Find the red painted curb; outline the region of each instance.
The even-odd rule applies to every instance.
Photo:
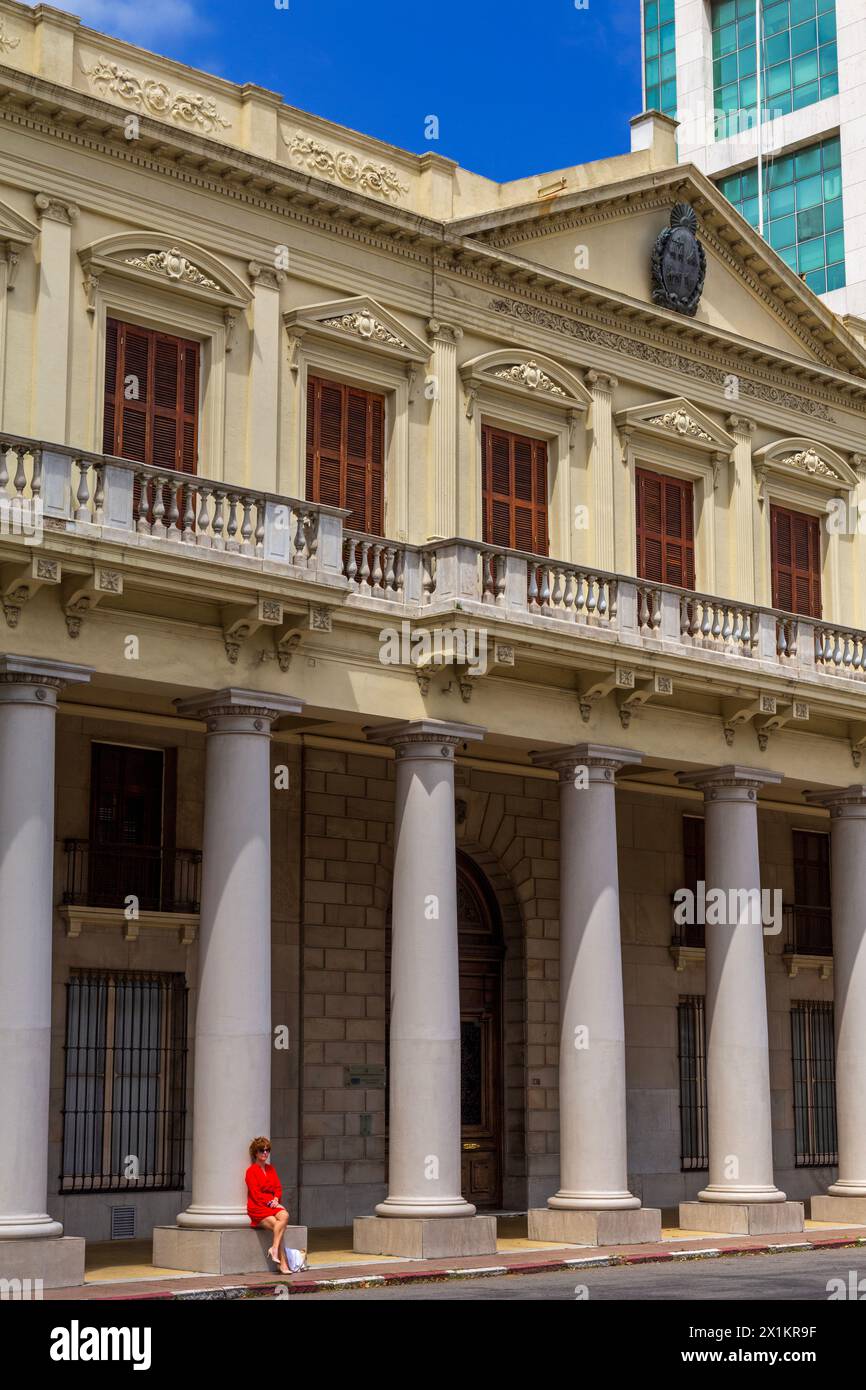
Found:
[[[664,1262],[674,1259],[673,1253],[665,1252],[653,1252],[653,1253],[629,1255],[618,1257],[618,1263],[629,1265],[647,1263]]]

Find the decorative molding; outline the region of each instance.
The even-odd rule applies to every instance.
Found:
[[[820,457],[814,449],[810,448],[795,454],[793,454],[779,460],[782,464],[794,467],[810,474],[817,474],[835,479],[838,475]]]
[[[517,393],[525,400],[532,398],[575,416],[587,411],[592,402],[592,396],[576,375],[553,360],[540,354],[525,353],[512,347],[485,353],[462,364],[459,369],[466,397],[466,416],[472,419],[479,393],[486,388]]]
[[[568,394],[558,385],[539,367],[536,361],[532,360],[495,370],[493,375],[500,379],[507,380],[526,386],[530,390],[539,390],[565,398]]]
[[[398,171],[393,167],[364,158],[344,149],[334,150],[299,131],[290,134],[281,126],[281,136],[293,161],[317,174],[350,186],[354,185],[367,193],[392,200],[409,193],[409,186],[401,183]]]
[[[250,261],[248,265],[248,273],[251,281],[255,287],[260,285],[268,289],[279,290],[286,279],[285,273],[273,267],[266,267],[255,261]]]
[[[793,480],[800,486],[807,482],[825,492],[839,489],[852,490],[858,486],[858,472],[834,450],[817,441],[799,437],[779,440],[755,452],[752,462],[759,482],[759,501],[765,501],[768,476],[772,475]]]
[[[431,346],[369,296],[356,296],[350,299],[336,300],[291,310],[282,315],[290,346],[290,366],[293,372],[298,370],[303,339],[309,335],[335,342],[353,340],[356,344],[402,361],[408,369],[411,365],[426,363],[431,355]]]
[[[40,220],[53,220],[65,225],[70,225],[79,217],[79,209],[75,203],[56,198],[43,193],[35,195],[34,201]]]
[[[220,286],[213,280],[208,277],[192,262],[187,259],[177,248],[173,248],[136,257],[124,257],[124,264],[156,274],[161,274],[172,280],[180,281],[208,289],[219,290]]]
[[[173,92],[165,83],[152,79],[142,79],[104,57],[98,56],[90,69],[82,65],[81,69],[95,91],[103,98],[109,93],[123,102],[136,107],[159,119],[169,119],[211,134],[218,130],[231,128],[231,123],[220,114],[213,99],[200,94]]]
[[[18,48],[21,40],[17,37],[14,38],[6,34],[5,27],[5,20],[0,16],[0,52],[4,53]]]
[[[366,311],[340,315],[335,317],[322,319],[321,323],[326,326],[359,336],[363,339],[384,343],[408,350],[408,344],[381,322]]]
[[[719,387],[722,392],[729,373],[723,368],[703,364],[674,351],[657,347],[647,342],[636,340],[614,331],[584,323],[547,309],[503,297],[493,297],[488,305],[492,311],[540,328],[565,334],[576,340],[596,345],[631,358],[651,363],[668,372],[675,371]],[[739,383],[741,394],[832,423],[833,418],[825,404],[740,376]]]
[[[683,436],[691,436],[713,444],[712,436],[702,429],[692,417],[682,408],[679,408],[651,418],[646,423],[661,427]]]

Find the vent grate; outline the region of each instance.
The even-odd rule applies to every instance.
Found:
[[[110,1209],[111,1215],[111,1233],[110,1237],[112,1240],[131,1239],[135,1237],[135,1208],[131,1206],[115,1206]]]

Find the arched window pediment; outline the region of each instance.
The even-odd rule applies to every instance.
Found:
[[[768,480],[774,479],[786,482],[796,488],[806,488],[822,494],[838,493],[840,489],[849,492],[858,485],[857,471],[833,449],[808,437],[790,437],[775,442],[755,452],[752,462],[760,485],[759,497],[763,501]]]
[[[587,411],[592,401],[591,394],[574,374],[552,359],[528,349],[508,348],[481,355],[466,362],[459,368],[467,398],[467,417],[472,418],[475,400],[482,389],[518,395],[524,399],[571,413]]]
[[[252,299],[252,290],[237,274],[211,253],[191,242],[148,231],[138,231],[105,238],[79,250],[79,257],[84,271],[89,310],[95,309],[97,289],[101,276],[110,274],[145,285],[171,289],[229,310],[241,311]]]

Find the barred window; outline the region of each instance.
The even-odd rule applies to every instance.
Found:
[[[834,1022],[833,1003],[814,1001],[798,1001],[791,1009],[795,1137],[795,1163],[797,1167],[831,1166],[838,1163],[836,1117]]]
[[[148,1190],[182,1190],[184,1183],[187,1033],[187,988],[183,974],[74,970],[67,984],[67,995],[61,1191]]]
[[[686,1171],[708,1169],[708,1130],[707,1107],[705,1002],[703,996],[680,996],[678,1007],[678,1027],[681,1147],[681,1170]]]

